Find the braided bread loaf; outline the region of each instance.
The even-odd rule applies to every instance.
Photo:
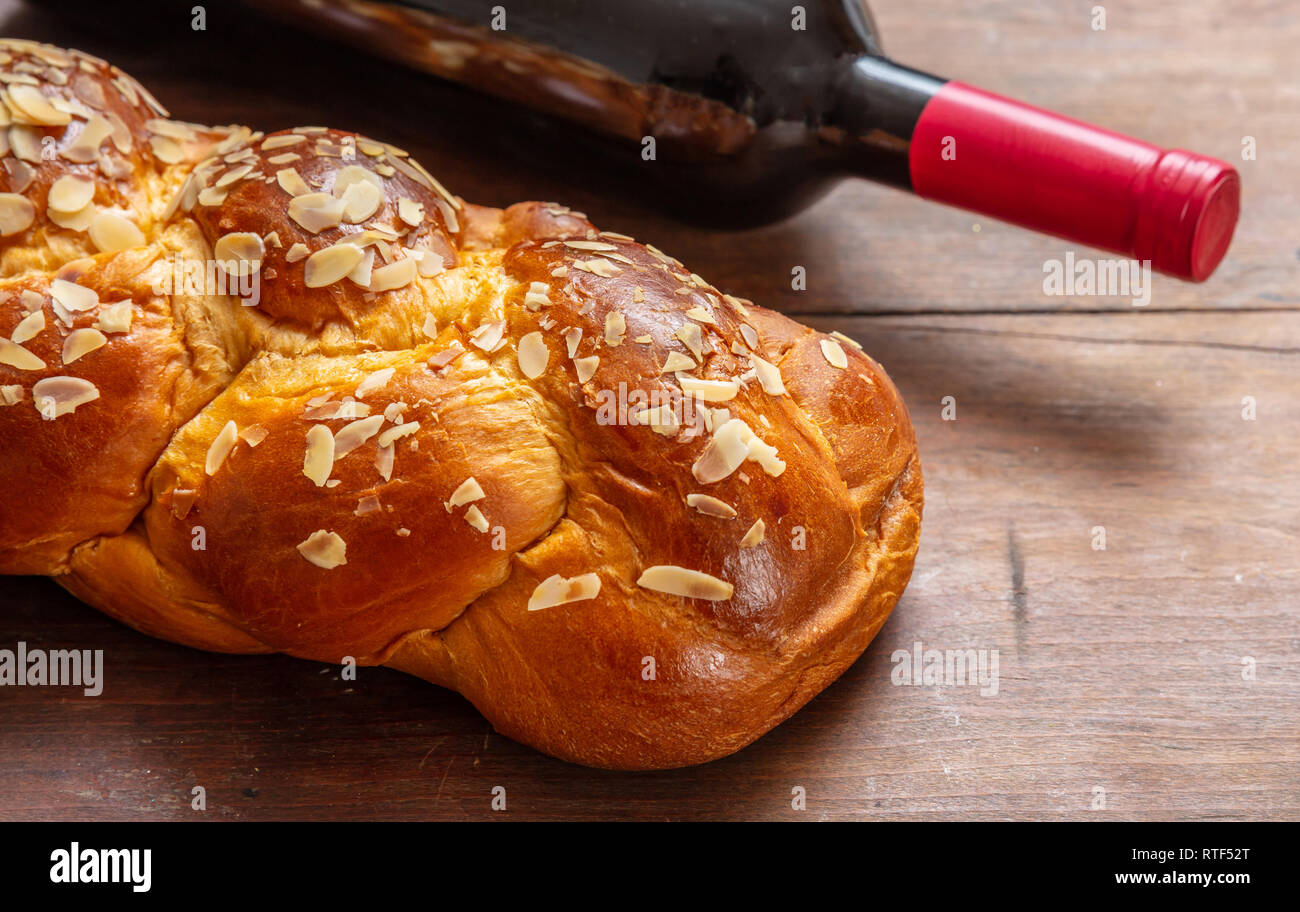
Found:
[[[177,122],[132,78],[91,55],[23,41],[0,41],[0,471],[7,488],[0,514],[0,573],[50,575],[75,595],[139,631],[201,649],[390,665],[462,692],[503,733],[566,760],[613,768],[665,768],[702,762],[738,750],[797,710],[863,652],[907,584],[919,535],[922,481],[913,432],[899,395],[880,367],[844,337],[832,338],[720,292],[655,248],[593,227],[582,214],[548,203],[482,208],[456,199],[401,149],[318,126],[265,134]]]

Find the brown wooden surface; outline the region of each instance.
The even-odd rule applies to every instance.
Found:
[[[1041,266],[1068,246],[852,181],[794,221],[732,235],[686,227],[618,193],[618,178],[588,172],[562,148],[519,140],[509,123],[452,91],[285,34],[253,35],[211,6],[208,33],[191,33],[187,9],[143,23],[66,16],[0,3],[0,33],[86,48],[130,70],[182,119],[276,127],[313,122],[360,130],[407,147],[454,191],[482,204],[553,198],[587,211],[596,223],[657,244],[724,289],[852,334],[886,365],[910,404],[926,467],[927,503],[922,546],[911,587],[866,656],[806,708],[746,751],[698,769],[650,774],[616,774],[564,765],[501,737],[460,697],[389,670],[362,669],[359,682],[340,681],[337,670],[287,658],[212,656],[149,639],[105,619],[44,579],[0,578],[0,644],[105,649],[105,694],[93,700],[62,688],[0,688],[0,818],[767,819],[1209,819],[1300,818],[1300,225],[1299,5],[1281,2],[1110,1],[1106,32],[1092,32],[1087,3],[876,0],[888,50],[900,60],[1150,139],[1238,161],[1245,185],[1244,216],[1228,260],[1202,287],[1157,277],[1151,306],[1136,313],[1125,299],[1044,297]],[[999,649],[1001,690],[892,686],[890,654],[919,640],[929,647]],[[808,291],[789,290],[791,266],[807,267]],[[1256,137],[1259,160],[1240,162],[1242,136]],[[506,786],[508,811],[490,811],[490,790]],[[189,809],[193,786],[207,789],[207,812]],[[790,810],[792,787],[807,789],[807,811]],[[957,421],[940,420],[944,396],[956,398]],[[1093,551],[1091,528],[1106,526],[1107,550]],[[1241,419],[1243,396],[1257,400],[1257,421]],[[1243,656],[1257,661],[1257,680],[1242,680]],[[1093,809],[1095,788],[1106,790],[1106,809]]]

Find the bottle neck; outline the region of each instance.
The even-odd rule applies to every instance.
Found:
[[[928,103],[943,87],[946,81],[879,56],[862,56],[853,61],[844,72],[836,89],[835,124],[842,131],[848,168],[865,177],[909,191],[913,191],[909,160],[911,140],[917,124]]]

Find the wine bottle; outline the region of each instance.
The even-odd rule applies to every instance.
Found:
[[[910,69],[884,56],[870,12],[860,0],[582,0],[539,0],[494,4],[480,0],[260,0],[258,8],[549,117],[641,168],[639,175],[665,184],[664,198],[687,203],[694,215],[725,224],[755,224],[801,209],[847,175],[860,175],[932,200],[1141,260],[1165,274],[1201,282],[1213,272],[1229,246],[1239,211],[1240,181],[1227,162],[1178,149],[1166,149],[957,82]]]

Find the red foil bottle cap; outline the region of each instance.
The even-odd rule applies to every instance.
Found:
[[[1156,270],[1201,282],[1214,271],[1228,249],[1238,217],[1240,204],[1240,180],[1235,170],[1225,162],[1175,148],[1164,152],[1150,173],[1148,185],[1138,196],[1140,202],[1133,245],[1133,257],[1142,260],[1149,259]]]
[[[909,149],[909,167],[914,191],[920,196],[981,213],[1039,231],[1147,261],[1160,272],[1195,281],[1207,279],[1227,251],[1239,213],[1240,181],[1234,168],[1224,161],[1180,150],[1169,150],[957,82],[948,82],[928,102],[916,124]]]

